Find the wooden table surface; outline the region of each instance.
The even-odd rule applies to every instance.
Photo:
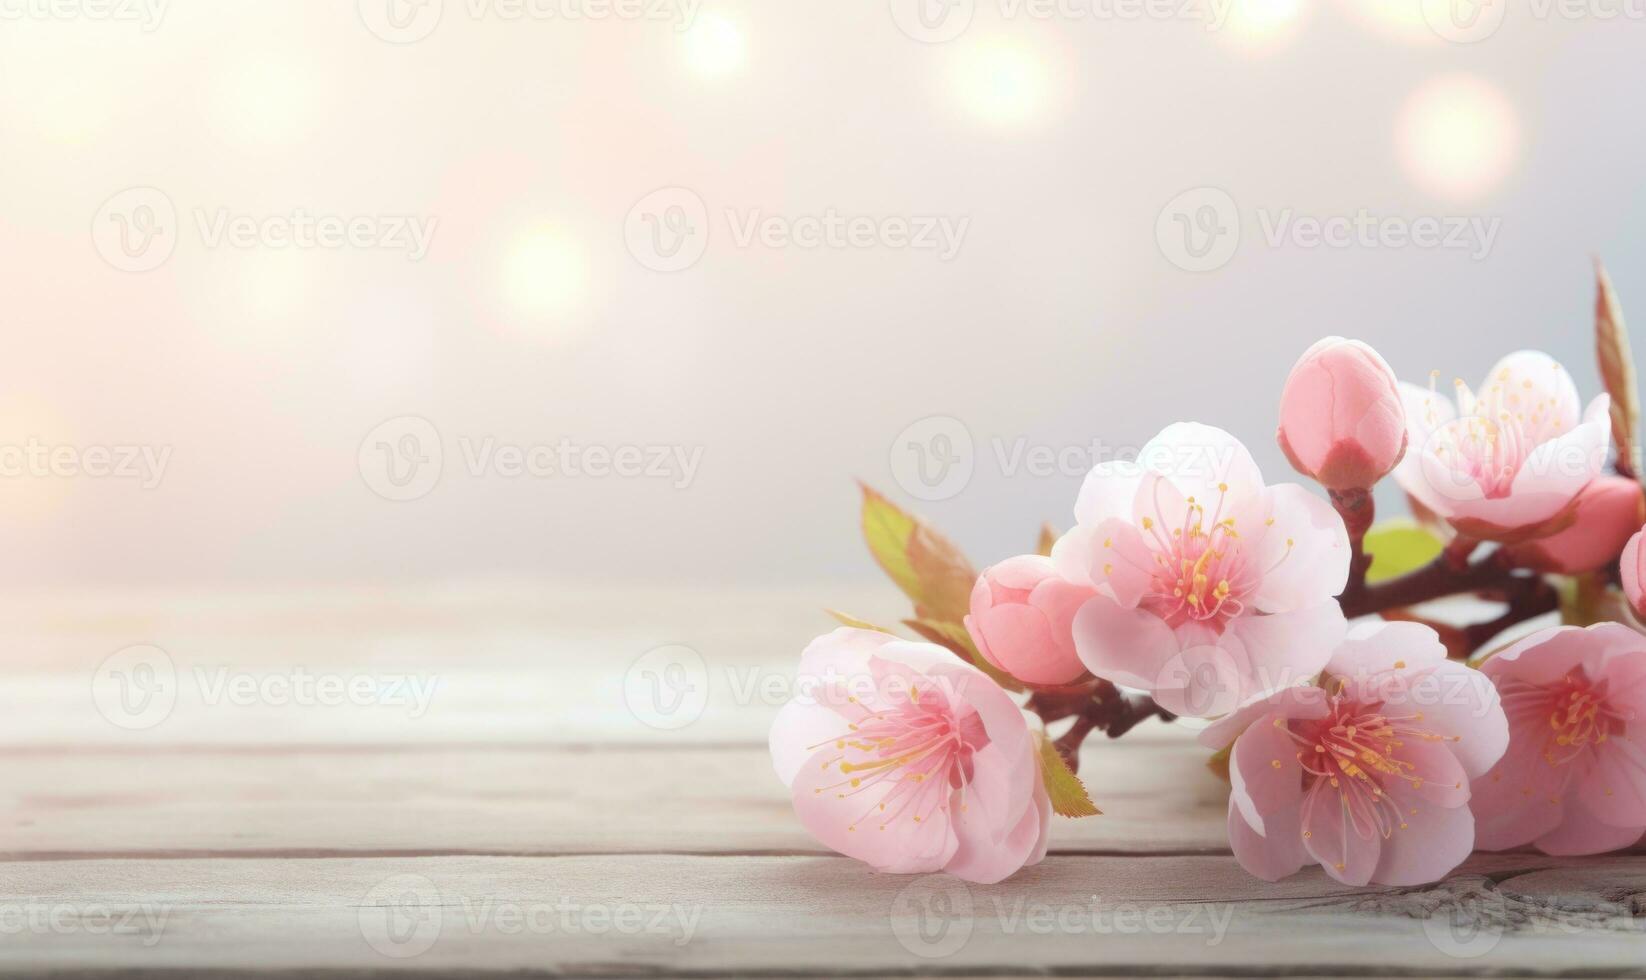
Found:
[[[766,759],[765,735],[805,639],[828,628],[822,603],[889,620],[899,611],[888,590],[576,592],[544,584],[259,593],[39,596],[0,603],[6,672],[0,695],[6,839],[0,890],[0,970],[16,974],[365,974],[399,970],[563,976],[1195,975],[1646,975],[1646,854],[1562,860],[1529,853],[1476,856],[1442,883],[1416,888],[1346,889],[1313,868],[1276,885],[1248,877],[1231,859],[1222,830],[1226,792],[1184,730],[1159,725],[1086,749],[1081,768],[1104,817],[1055,823],[1047,861],[996,886],[879,875],[819,847],[800,829]]]

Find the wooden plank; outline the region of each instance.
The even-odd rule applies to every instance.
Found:
[[[809,639],[836,626],[821,610],[829,602],[892,620],[906,604],[889,585],[714,591],[703,589],[570,589],[548,583],[508,587],[245,593],[0,597],[0,648],[8,681],[0,687],[0,746],[104,746],[413,744],[757,742],[788,695],[799,653]],[[98,699],[98,688],[146,707],[129,713]],[[367,684],[368,696],[319,692],[322,684]],[[678,674],[668,668],[676,653],[684,661]],[[157,702],[139,696],[151,689],[162,691]]]
[[[1448,882],[1411,889],[1347,889],[1314,870],[1275,885],[1252,880],[1228,856],[1138,857],[1059,856],[999,886],[967,886],[947,877],[879,876],[839,857],[629,856],[19,862],[6,865],[0,888],[0,968],[17,974],[58,969],[381,970],[395,967],[543,975],[610,973],[715,976],[986,975],[1020,970],[1104,975],[1206,973],[1474,975],[1546,973],[1646,975],[1646,939],[1636,905],[1646,889],[1646,857],[1590,861],[1523,856],[1478,856]]]
[[[11,856],[415,853],[556,854],[666,851],[693,853],[824,853],[799,826],[763,747],[538,747],[131,750],[15,750],[0,753],[7,779],[0,782],[6,825],[4,852]],[[1083,767],[1104,816],[1055,822],[1052,841],[1058,851],[1130,853],[1227,852],[1223,823],[1228,788],[1202,765],[1206,754],[1181,733],[1173,741],[1094,741],[1083,754]]]

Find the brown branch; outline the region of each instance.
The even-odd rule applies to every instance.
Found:
[[[1059,693],[1047,699],[1042,691],[1031,697],[1029,704],[1046,721],[1053,721],[1074,714],[1074,725],[1053,743],[1072,771],[1078,771],[1078,755],[1081,744],[1092,731],[1101,731],[1111,738],[1118,738],[1148,718],[1158,717],[1166,721],[1174,720],[1176,715],[1162,708],[1147,696],[1123,694],[1110,682],[1098,680],[1084,695],[1084,703],[1071,712],[1065,712],[1066,703]]]

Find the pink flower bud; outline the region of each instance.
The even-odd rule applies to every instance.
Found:
[[[1518,565],[1542,572],[1576,574],[1598,570],[1613,561],[1630,537],[1638,532],[1646,518],[1646,497],[1637,481],[1615,476],[1602,476],[1593,481],[1577,496],[1575,520],[1570,526],[1552,535],[1508,547],[1509,557]]]
[[[1646,548],[1642,548],[1646,541],[1646,528],[1633,535],[1624,546],[1620,562],[1620,574],[1622,587],[1629,604],[1642,619],[1646,619]]]
[[[1027,684],[1056,685],[1072,682],[1086,672],[1076,652],[1071,624],[1080,607],[1096,594],[1092,586],[1069,582],[1057,574],[1050,559],[1030,555],[1011,558],[985,570],[974,587],[965,624],[982,655],[994,666]]]
[[[1368,489],[1391,470],[1404,455],[1407,443],[1405,415],[1396,379],[1386,362],[1372,348],[1358,341],[1329,336],[1307,350],[1293,368],[1283,389],[1278,443],[1294,468],[1332,490]]]

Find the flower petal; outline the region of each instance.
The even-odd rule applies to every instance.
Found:
[[[1473,849],[1475,837],[1475,819],[1467,806],[1447,807],[1394,795],[1391,801],[1401,808],[1401,822],[1383,844],[1373,880],[1381,884],[1400,886],[1419,885],[1439,880],[1465,860]]]
[[[1375,833],[1368,838],[1357,835],[1340,794],[1324,778],[1316,781],[1304,798],[1302,823],[1305,848],[1322,866],[1328,875],[1345,884],[1363,886],[1369,882],[1379,863],[1382,841]]]
[[[1248,873],[1267,881],[1278,881],[1295,873],[1312,860],[1303,845],[1297,810],[1275,815],[1267,824],[1268,834],[1261,834],[1246,821],[1232,798],[1228,807],[1227,824],[1230,847],[1237,861]]]
[[[1125,609],[1106,596],[1096,596],[1082,606],[1073,623],[1075,645],[1081,660],[1093,674],[1120,685],[1147,690],[1170,658],[1178,652],[1178,642],[1172,631],[1160,618],[1140,609]]]
[[[1351,554],[1347,532],[1340,516],[1328,502],[1297,484],[1282,484],[1266,488],[1264,506],[1264,525],[1241,532],[1259,536],[1249,546],[1254,548],[1253,559],[1263,576],[1254,601],[1264,612],[1283,612],[1327,602],[1342,592],[1347,582]]]

